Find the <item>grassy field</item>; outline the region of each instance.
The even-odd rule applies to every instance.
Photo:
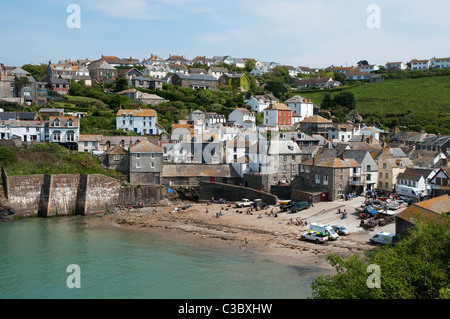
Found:
[[[115,171],[102,169],[99,160],[93,154],[74,151],[70,151],[63,147],[57,144],[48,143],[46,144],[38,144],[32,148],[8,148],[13,153],[11,161],[2,164],[9,175],[22,175],[45,174],[103,174],[112,177],[116,177],[120,174]],[[0,158],[4,157],[5,152],[9,152],[4,150],[4,148],[0,148]]]
[[[395,124],[412,125],[436,125],[450,130],[450,76],[436,76],[415,79],[409,78],[405,79],[387,80],[383,82],[367,84],[362,84],[358,86],[350,88],[346,91],[351,92],[355,95],[356,105],[356,110],[365,118],[372,116],[380,117],[381,122],[385,119],[395,117],[399,118],[399,121],[391,121]],[[304,92],[298,91],[298,94],[313,101],[316,105],[320,106],[327,91],[309,92]],[[338,94],[340,92],[332,92],[331,96]]]

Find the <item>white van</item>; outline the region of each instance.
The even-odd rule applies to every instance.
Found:
[[[394,240],[395,234],[385,232],[381,232],[374,235],[374,236],[370,238],[370,241],[376,244],[380,244],[383,245],[388,244],[392,244]]]
[[[327,225],[318,225],[318,224],[314,222],[310,224],[310,232],[313,232],[317,233],[322,236],[326,236],[330,239],[328,240],[336,240],[340,237],[339,236],[331,226]]]

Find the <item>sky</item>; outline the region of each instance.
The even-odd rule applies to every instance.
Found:
[[[0,63],[11,66],[19,66],[30,63],[46,63],[63,59],[99,59],[103,55],[144,59],[154,54],[166,59],[171,55],[182,55],[190,60],[198,56],[226,56],[249,58],[267,62],[276,62],[286,65],[324,68],[331,65],[340,66],[356,65],[359,60],[366,60],[371,64],[383,65],[388,62],[405,61],[450,56],[450,1],[445,0],[265,0],[46,0],[0,1]],[[68,9],[73,3],[79,7],[79,13]],[[79,28],[69,27],[68,20],[78,23]]]

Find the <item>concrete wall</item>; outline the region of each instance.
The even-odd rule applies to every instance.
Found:
[[[121,205],[129,205],[138,204],[142,202],[146,205],[153,205],[166,198],[166,194],[167,192],[165,188],[158,186],[145,186],[141,187],[133,187],[121,188],[119,194],[118,203]]]
[[[120,185],[117,180],[101,175],[81,175],[77,174],[43,175],[9,176],[4,172],[3,177],[5,192],[7,197],[9,206],[15,209],[17,216],[28,216],[37,214],[44,217],[60,215],[79,214],[91,214],[105,211],[105,207],[110,204],[113,208],[117,203],[119,197]]]
[[[121,188],[119,181],[115,179],[99,174],[88,175],[84,174],[37,175],[17,176],[8,176],[4,170],[2,174],[5,194],[8,200],[6,204],[15,210],[17,216],[23,217],[37,214],[42,217],[47,217],[61,215],[79,214],[86,215],[105,212],[107,210],[113,210],[116,205],[137,205],[142,202],[146,205],[156,204],[165,198],[167,189],[157,186],[137,187]]]
[[[224,198],[228,201],[239,201],[245,198],[252,200],[257,199],[261,199],[265,202],[270,205],[276,205],[278,202],[278,198],[274,195],[268,193],[245,187],[219,183],[211,183],[201,182],[200,185],[199,196],[200,194],[200,200],[211,200],[212,196],[216,201],[220,198]]]

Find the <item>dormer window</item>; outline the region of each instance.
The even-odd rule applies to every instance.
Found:
[[[54,122],[54,126],[56,127],[60,127],[60,123],[59,119],[56,119]]]
[[[73,120],[71,119],[70,118],[68,122],[67,123],[68,128],[69,127],[73,127]]]

